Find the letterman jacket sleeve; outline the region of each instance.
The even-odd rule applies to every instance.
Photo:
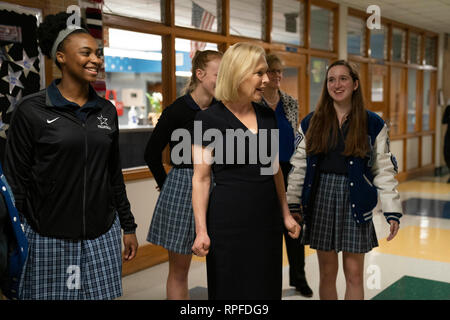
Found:
[[[35,136],[32,131],[31,121],[26,116],[31,113],[23,111],[27,102],[17,105],[12,117],[10,126],[8,132],[5,154],[4,172],[13,192],[15,199],[15,204],[18,211],[30,222],[34,219],[30,215],[26,207],[27,201],[27,190],[31,182],[30,172],[32,172],[31,168],[33,156],[33,137]]]
[[[296,145],[296,149],[290,161],[292,168],[289,174],[288,179],[287,200],[289,208],[292,213],[296,213],[301,212],[301,196],[305,177],[307,164],[306,159],[306,146],[304,134],[300,125],[296,134],[295,141]]]
[[[390,151],[389,143],[388,128],[385,123],[384,126],[379,133],[376,138],[373,151],[374,161],[372,168],[372,172],[374,176],[373,183],[377,187],[381,202],[381,207],[387,221],[394,220],[399,222],[402,215],[402,210],[400,196],[396,188],[397,188],[398,183],[395,177],[398,170],[396,161],[394,156]]]
[[[126,188],[123,177],[120,158],[119,145],[119,129],[117,114],[115,115],[115,125],[117,129],[112,140],[112,145],[109,162],[109,169],[110,171],[112,188],[114,195],[116,209],[118,213],[121,226],[124,231],[124,234],[134,234],[137,227],[134,218],[126,192]]]

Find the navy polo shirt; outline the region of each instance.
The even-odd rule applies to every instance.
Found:
[[[189,92],[188,94],[187,94],[183,96],[187,105],[193,110],[196,111],[200,111],[202,110],[194,100]],[[217,101],[213,96],[210,106],[214,105]]]
[[[343,175],[348,175],[347,157],[342,154],[345,150],[345,139],[347,135],[349,128],[349,121],[350,120],[346,119],[343,124],[339,132],[337,144],[334,148],[330,150],[325,154],[321,154],[319,168],[320,172],[325,173],[331,173]]]
[[[74,111],[75,115],[83,122],[86,120],[88,112],[93,109],[100,108],[98,101],[99,97],[93,88],[89,85],[88,101],[81,107],[77,104],[73,102],[69,101],[62,95],[57,87],[61,80],[62,79],[55,79],[50,85],[47,89],[47,94],[52,106],[60,108],[64,108],[69,110]]]
[[[194,100],[190,94],[186,94],[184,97],[186,103],[192,110],[196,111],[200,111],[201,109]]]

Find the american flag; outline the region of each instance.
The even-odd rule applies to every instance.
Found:
[[[215,16],[194,2],[192,2],[192,16],[191,23],[195,28],[203,30],[211,31],[215,18]],[[191,41],[191,46],[190,57],[192,58],[195,54],[196,51],[205,49],[206,44],[205,42]]]

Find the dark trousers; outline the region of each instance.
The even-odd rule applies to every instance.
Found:
[[[289,236],[288,231],[284,228],[284,235],[286,246],[287,253],[289,264],[289,282],[290,286],[297,286],[306,280],[304,266],[305,268],[304,250],[304,246],[301,242],[302,233],[304,232],[302,228],[300,235],[297,239],[293,239]],[[282,170],[284,178],[286,191],[287,189],[287,180],[289,172],[291,168],[291,164],[288,162],[280,162],[280,166]]]

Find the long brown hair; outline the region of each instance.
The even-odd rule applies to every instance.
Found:
[[[207,50],[203,51],[197,50],[192,60],[192,73],[191,77],[189,81],[183,90],[184,94],[190,93],[194,91],[198,84],[198,79],[196,75],[196,70],[198,69],[205,70],[209,62],[215,59],[221,59],[223,55],[221,52],[216,51],[212,50]]]
[[[345,140],[345,149],[342,155],[349,156],[365,157],[369,148],[367,134],[367,114],[365,107],[359,76],[354,67],[344,60],[338,60],[328,67],[320,98],[315,111],[310,121],[310,125],[306,134],[306,148],[307,154],[313,154],[326,153],[334,148],[337,144],[339,132],[339,125],[336,112],[333,104],[333,100],[327,89],[328,73],[331,68],[341,65],[347,67],[353,82],[358,81],[358,85],[357,89],[353,91],[351,102],[351,109],[348,116],[349,122],[349,128]]]

